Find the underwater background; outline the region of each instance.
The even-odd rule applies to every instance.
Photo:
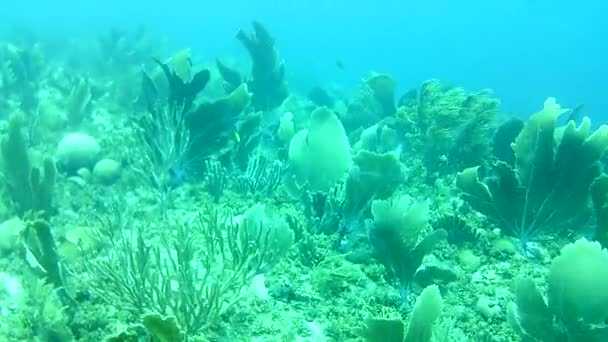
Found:
[[[608,131],[606,117],[608,3],[536,0],[494,1],[220,1],[105,1],[24,1],[3,5],[0,19],[0,342],[11,341],[223,341],[504,342],[508,341],[577,342],[608,341]]]
[[[503,101],[504,110],[514,114],[528,113],[535,108],[532,98],[557,96],[573,106],[584,103],[589,114],[598,116],[607,105],[603,91],[608,73],[608,52],[602,38],[608,34],[608,26],[605,22],[608,5],[602,1],[586,1],[584,5],[574,1],[522,0],[497,2],[476,0],[399,1],[387,0],[375,2],[338,0],[334,1],[250,1],[230,0],[218,2],[204,1],[179,1],[169,4],[158,4],[153,1],[122,1],[116,0],[83,2],[63,0],[53,2],[29,0],[14,3],[2,13],[0,25],[8,28],[15,23],[62,41],[66,37],[92,36],[109,27],[133,28],[143,24],[157,36],[166,36],[171,47],[192,47],[197,58],[203,59],[215,56],[243,57],[244,53],[235,41],[227,38],[234,35],[236,27],[241,27],[254,18],[263,22],[273,31],[282,33],[275,37],[282,48],[282,55],[292,66],[288,72],[293,85],[305,89],[315,83],[336,83],[346,86],[354,84],[369,69],[383,70],[395,76],[401,89],[430,78],[440,78],[471,88],[491,87]],[[341,61],[346,69],[336,68],[336,61]]]

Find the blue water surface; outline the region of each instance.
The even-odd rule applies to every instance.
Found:
[[[502,100],[504,112],[525,116],[539,109],[546,97],[553,96],[567,108],[585,103],[585,112],[597,122],[608,121],[608,2],[599,0],[580,1],[516,0],[505,1],[453,0],[402,1],[390,0],[363,1],[349,0],[301,0],[145,1],[112,0],[98,1],[47,1],[39,0],[4,3],[0,18],[0,26],[21,25],[55,38],[93,36],[112,27],[129,28],[144,24],[155,34],[166,36],[174,49],[190,47],[198,58],[209,61],[218,56],[245,57],[245,52],[233,36],[240,27],[249,28],[252,19],[262,21],[276,38],[278,48],[287,65],[290,88],[303,92],[317,84],[353,87],[371,70],[391,73],[396,78],[401,91],[419,85],[424,79],[437,78],[474,90],[491,87]]]

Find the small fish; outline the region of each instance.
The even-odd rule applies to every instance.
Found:
[[[237,143],[240,143],[241,142],[241,138],[239,133],[236,131],[234,131],[234,138]]]
[[[340,59],[337,59],[335,64],[338,69],[344,71],[345,69],[345,67],[343,63]]]

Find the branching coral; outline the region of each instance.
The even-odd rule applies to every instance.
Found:
[[[486,90],[471,94],[466,93],[464,89],[449,87],[437,80],[432,80],[424,83],[419,92],[411,92],[408,99],[402,99],[397,115],[407,126],[407,136],[409,144],[410,153],[421,156],[427,172],[428,181],[432,181],[437,178],[480,163],[488,156],[490,149],[491,132],[496,119],[499,101],[491,96],[490,91]]]
[[[216,204],[218,202],[227,186],[227,182],[228,178],[226,172],[226,170],[219,161],[213,159],[209,159],[204,161],[204,177],[205,185],[207,192],[211,194]]]
[[[138,316],[150,311],[164,315],[174,315],[187,335],[194,335],[204,331],[219,323],[220,316],[232,308],[242,297],[242,289],[247,287],[255,275],[267,270],[277,262],[293,241],[293,234],[284,221],[275,215],[267,216],[267,212],[263,206],[247,214],[240,223],[230,219],[218,211],[208,208],[190,222],[168,222],[166,228],[175,233],[159,246],[147,242],[145,228],[137,225],[133,235],[115,229],[124,225],[103,217],[98,226],[101,238],[109,242],[102,259],[90,260],[88,265],[95,284],[93,288],[100,298],[110,304],[122,303],[122,308]],[[260,217],[258,209],[263,210]]]
[[[239,149],[236,145],[245,144],[251,133],[243,125],[253,118],[249,117],[242,118],[241,115],[249,106],[252,99],[252,95],[249,91],[247,84],[243,83],[232,92],[225,96],[218,99],[202,101],[196,104],[186,118],[186,124],[192,138],[192,150],[190,154],[190,158],[206,158],[213,155],[218,157],[224,155],[233,149]]]
[[[144,164],[133,168],[142,175],[143,179],[150,181],[152,186],[156,191],[162,203],[166,202],[171,188],[175,186],[175,181],[170,177],[187,164],[194,138],[187,124],[186,117],[190,112],[195,98],[204,88],[209,80],[210,75],[208,70],[203,70],[195,74],[191,79],[183,80],[176,72],[167,65],[157,61],[163,72],[169,84],[169,93],[167,98],[162,98],[155,83],[148,74],[143,73],[143,93],[147,107],[147,112],[134,120],[136,133]],[[189,61],[185,61],[185,67],[189,67]]]
[[[224,82],[223,86],[226,93],[231,93],[243,83],[243,79],[241,75],[237,70],[233,69],[219,59],[216,59],[216,64],[217,68],[221,75]]]
[[[275,47],[275,42],[265,27],[260,23],[254,20],[253,24],[254,34],[249,34],[242,30],[238,32],[236,37],[248,51],[252,59],[252,78],[248,83],[253,94],[252,103],[255,108],[261,110],[269,110],[277,107],[288,97],[288,91],[285,79],[285,67],[283,62],[279,61]]]
[[[94,47],[86,43],[76,43],[77,51],[71,51],[69,67],[85,67],[88,74],[93,76],[97,80],[103,80],[106,86],[101,85],[114,102],[124,108],[129,108],[140,94],[140,89],[134,85],[139,81],[142,66],[155,66],[151,56],[166,56],[169,52],[166,48],[166,41],[162,38],[155,37],[142,27],[125,30],[113,28],[99,34],[97,41],[97,49],[90,49]]]
[[[40,45],[36,44],[28,48],[18,47],[11,44],[0,46],[0,86],[0,92],[4,95],[14,95],[18,100],[20,109],[29,115],[33,115],[38,105],[38,91],[43,73],[45,63]]]
[[[353,157],[353,164],[348,173],[344,188],[344,201],[342,208],[343,224],[349,224],[354,221],[361,219],[363,213],[367,211],[372,200],[377,199],[387,199],[391,197],[401,184],[405,181],[405,177],[402,165],[394,154],[390,153],[379,154],[362,150]]]
[[[59,262],[59,256],[57,252],[54,238],[51,231],[50,223],[41,218],[32,215],[25,220],[25,228],[21,234],[24,244],[30,265],[38,268],[41,273],[41,277],[58,289],[58,294],[61,295],[61,299],[65,302],[70,299],[65,288],[63,265]]]
[[[250,194],[257,198],[264,196],[271,196],[274,191],[279,187],[282,178],[283,166],[279,160],[272,160],[259,152],[250,158],[246,171],[242,174],[237,176],[237,186],[239,191],[243,194]]]
[[[51,215],[54,209],[52,205],[53,192],[56,171],[53,159],[45,159],[42,169],[37,167],[33,167],[28,154],[28,147],[26,143],[26,139],[22,131],[23,123],[23,117],[19,116],[14,116],[10,119],[9,126],[8,136],[4,137],[1,144],[1,151],[5,166],[3,171],[7,185],[17,213],[21,216],[29,211],[40,212],[46,216]]]
[[[562,231],[566,229],[579,226],[589,218],[590,187],[592,183],[601,173],[600,159],[608,148],[608,126],[603,125],[592,133],[590,120],[586,117],[578,128],[572,120],[562,129],[556,129],[557,119],[567,111],[559,106],[551,97],[545,102],[543,110],[533,116],[519,134],[512,145],[515,155],[515,164],[513,168],[501,160],[494,165],[492,176],[482,180],[478,179],[478,167],[466,169],[458,174],[457,185],[463,192],[464,198],[472,207],[495,221],[506,235],[519,238],[523,244],[544,234]]]
[[[344,124],[348,131],[357,130],[355,129],[371,126],[386,117],[395,114],[395,82],[392,77],[386,74],[378,74],[374,73],[363,82],[353,98],[348,105],[348,109],[343,118]]]
[[[88,78],[77,78],[73,85],[68,99],[67,108],[67,117],[69,124],[77,128],[87,115],[93,96],[92,89]]]
[[[2,318],[7,324],[7,328],[3,330],[0,336],[4,339],[8,341],[73,341],[74,337],[69,328],[70,320],[66,308],[57,295],[55,288],[42,280],[30,279],[24,282],[25,295],[20,301],[16,309],[16,314]]]
[[[202,166],[204,159],[213,158],[218,159],[232,153],[236,154],[251,148],[250,142],[255,140],[251,138],[249,122],[257,122],[250,117],[240,118],[240,114],[249,106],[251,97],[246,84],[242,84],[227,96],[214,100],[197,100],[210,78],[210,72],[205,69],[197,72],[193,72],[188,49],[174,55],[172,66],[157,61],[168,84],[168,95],[164,97],[151,77],[145,73],[143,79],[143,93],[148,111],[135,120],[137,137],[142,150],[143,165],[136,165],[134,169],[150,182],[163,205],[170,203],[171,190],[192,179],[193,170]],[[239,131],[243,131],[243,138],[239,135]]]

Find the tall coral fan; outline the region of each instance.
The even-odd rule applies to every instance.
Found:
[[[578,128],[572,120],[564,128],[556,128],[557,121],[567,110],[560,107],[552,97],[545,102],[543,110],[534,115],[521,131],[512,145],[515,157],[514,167],[502,161],[496,162],[492,169],[492,175],[483,180],[478,179],[478,167],[467,168],[457,175],[457,185],[463,193],[464,199],[475,209],[495,221],[506,235],[517,237],[524,243],[544,234],[558,232],[585,223],[590,216],[590,188],[595,179],[602,174],[600,159],[608,148],[608,126],[603,125],[592,133],[590,120],[585,117]]]
[[[389,74],[374,73],[361,83],[360,87],[349,102],[347,111],[343,115],[343,120],[347,131],[352,131],[370,126],[384,118],[389,117],[395,114],[395,82]]]
[[[288,94],[287,85],[285,79],[285,70],[284,63],[279,60],[275,47],[274,40],[266,29],[261,23],[254,21],[253,24],[254,34],[249,34],[241,29],[238,33],[236,37],[248,51],[252,59],[252,79],[248,83],[253,94],[252,103],[255,108],[261,110],[269,110],[277,107],[287,98]]]
[[[436,230],[421,238],[422,231],[428,221],[429,209],[429,201],[414,202],[410,196],[405,195],[393,200],[376,200],[372,202],[371,209],[373,217],[373,225],[369,232],[370,240],[378,258],[385,266],[390,279],[395,279],[403,295],[407,295],[414,274],[421,263],[425,255],[430,254],[436,245],[446,237],[447,233],[444,229]]]

